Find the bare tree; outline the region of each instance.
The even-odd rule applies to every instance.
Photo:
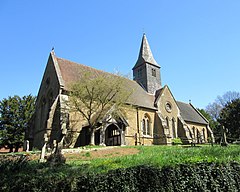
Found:
[[[96,130],[97,130],[102,119],[108,110],[114,106],[118,110],[122,105],[126,103],[127,100],[131,94],[131,90],[127,89],[127,82],[130,81],[125,78],[116,75],[105,73],[95,75],[88,73],[84,73],[80,81],[72,84],[70,93],[69,102],[71,110],[79,112],[86,121],[89,128],[90,134],[90,145],[95,145],[94,138],[94,134]]]
[[[223,107],[224,107],[229,103],[236,99],[240,98],[240,93],[235,91],[230,91],[226,92],[223,96],[218,96],[217,98],[217,102]]]
[[[229,103],[236,99],[240,98],[240,93],[235,91],[228,91],[221,96],[217,96],[217,97],[213,103],[209,103],[206,108],[206,110],[211,116],[215,121],[219,118],[221,110]]]
[[[212,117],[214,121],[218,121],[217,120],[220,114],[222,107],[223,109],[222,105],[218,104],[215,100],[215,102],[211,103],[208,104],[206,108],[207,113]]]

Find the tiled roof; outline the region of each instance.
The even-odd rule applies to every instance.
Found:
[[[177,104],[180,110],[181,115],[185,121],[198,123],[203,124],[208,124],[208,123],[194,107],[190,104],[185,103],[177,101]]]
[[[70,61],[65,59],[59,58],[55,56],[60,69],[61,74],[64,81],[64,89],[69,90],[69,88],[70,84],[81,80],[81,75],[82,77],[83,72],[89,72],[94,75],[105,74],[115,75],[110,73],[109,73],[99,70],[80,64]],[[131,89],[132,93],[127,103],[138,106],[148,108],[155,109],[154,104],[155,96],[146,92],[138,83],[132,80],[125,78],[124,82],[125,86],[130,92]]]

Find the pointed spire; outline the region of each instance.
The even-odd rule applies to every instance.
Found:
[[[144,63],[148,63],[158,67],[160,67],[155,60],[152,53],[148,42],[146,36],[144,32],[142,39],[140,50],[139,52],[139,56],[137,61],[134,67],[135,68],[143,64]]]

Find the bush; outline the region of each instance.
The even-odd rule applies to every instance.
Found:
[[[235,163],[227,164],[226,165],[211,163],[202,163],[198,164],[189,165],[185,164],[175,167],[163,167],[162,169],[154,167],[146,166],[139,166],[126,169],[120,169],[112,171],[107,174],[101,175],[100,174],[88,176],[83,176],[78,178],[77,187],[78,191],[165,191],[172,191],[176,192],[187,191],[238,191],[240,186],[239,187],[240,177],[240,165]]]
[[[64,156],[61,152],[59,152],[51,154],[48,158],[47,156],[47,162],[52,165],[56,165],[63,164],[66,162],[66,158]]]
[[[172,144],[175,145],[182,145],[183,144],[181,139],[179,138],[173,138],[172,140]]]
[[[0,156],[0,173],[4,171],[16,172],[22,169],[27,165],[29,158],[29,156],[27,155],[21,154],[23,155],[10,155]]]
[[[168,166],[160,168],[146,165],[141,165],[129,168],[113,170],[103,174],[98,173],[84,174],[83,175],[81,167],[74,167],[64,164],[60,164],[57,166],[51,166],[47,163],[34,163],[26,160],[22,156],[18,157],[10,158],[7,160],[0,159],[0,191],[42,191],[40,192],[49,191],[100,191],[151,191],[172,191],[176,192],[187,191],[239,191],[240,185],[240,164],[235,162],[223,164],[224,163],[213,163],[205,162],[194,164],[181,164],[173,166]]]

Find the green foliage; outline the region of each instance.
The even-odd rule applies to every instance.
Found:
[[[4,170],[5,171],[16,172],[26,167],[28,160],[29,160],[27,155],[13,155],[9,156],[0,156],[1,157],[0,160],[0,172]]]
[[[65,165],[60,165],[56,167],[49,167],[48,164],[32,163],[27,162],[27,163],[15,172],[13,168],[9,169],[1,169],[0,176],[0,191],[17,191],[50,192],[66,191],[70,192],[81,191],[112,191],[116,192],[129,191],[158,191],[162,192],[169,191],[177,192],[188,191],[238,191],[240,187],[240,164],[235,162],[225,163],[213,163],[206,162],[190,164],[181,164],[174,166],[163,166],[162,168],[146,165],[142,165],[121,169],[112,170],[106,173],[97,173],[83,174],[82,171],[85,167],[80,166],[75,168]]]
[[[91,156],[90,152],[86,152],[85,155],[86,157],[90,157]]]
[[[90,145],[94,145],[94,134],[95,130],[99,127],[99,123],[103,121],[107,121],[107,118],[104,118],[109,110],[114,106],[115,111],[119,110],[121,105],[125,104],[131,93],[131,91],[126,89],[125,83],[126,79],[122,77],[115,75],[111,75],[107,73],[101,73],[93,74],[95,73],[82,72],[82,77],[80,81],[71,85],[70,98],[68,105],[70,105],[72,110],[81,114],[83,118],[87,123],[89,127],[91,135]],[[114,113],[110,114],[114,116]]]
[[[228,103],[222,110],[219,118],[219,122],[227,128],[228,130],[227,136],[231,138],[233,138],[238,139],[240,136],[240,131],[239,127],[240,123],[240,99],[236,99]]]
[[[23,144],[25,131],[29,128],[29,122],[33,114],[34,110],[35,97],[29,95],[22,97],[22,98],[18,96],[10,97],[6,98],[1,101],[0,102],[0,145],[2,146],[6,146],[10,148],[11,152],[15,146],[15,148],[16,152]]]
[[[70,162],[67,164],[59,164],[56,167],[46,163],[39,163],[36,161],[29,161],[28,156],[24,155],[0,155],[0,191],[57,191],[150,191],[222,191],[238,191],[240,184],[240,164],[235,162],[240,162],[240,153],[239,146],[232,146],[225,148],[218,146],[211,147],[209,146],[196,147],[164,146],[139,146],[135,148],[141,150],[139,154],[113,158],[105,158],[88,161]]]
[[[179,138],[173,138],[172,140],[172,144],[175,145],[182,145],[183,144],[181,139]]]
[[[133,167],[125,169],[119,169],[108,173],[103,175],[98,175],[81,176],[78,180],[77,185],[77,189],[81,191],[165,191],[209,191],[238,191],[239,187],[240,175],[240,165],[235,163],[225,164],[203,163],[188,165],[184,164],[174,167],[168,167],[158,168],[146,165],[142,166]]]
[[[240,162],[240,153],[239,146],[231,146],[224,148],[220,146],[216,146],[212,147],[209,145],[194,147],[186,146],[141,146],[133,147],[140,150],[139,154],[132,155],[108,158],[99,158],[86,161],[78,160],[67,160],[67,164],[74,166],[84,166],[83,173],[105,173],[111,170],[121,168],[127,168],[135,166],[144,165],[150,165],[156,167],[171,166],[175,166],[179,164],[186,163],[188,164],[193,163],[212,162],[227,163],[231,161],[235,161]]]
[[[54,153],[49,156],[48,155],[47,162],[48,163],[53,166],[58,165],[64,164],[66,162],[66,158],[64,156],[61,152],[58,152]]]

